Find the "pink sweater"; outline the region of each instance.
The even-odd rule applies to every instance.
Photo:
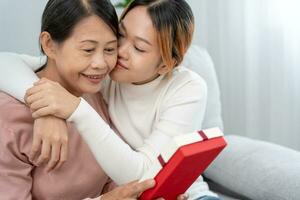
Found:
[[[69,132],[69,140],[68,159],[64,165],[59,169],[48,173],[44,171],[44,166],[36,167],[29,161],[28,156],[31,148],[32,138],[33,121],[30,111],[26,106],[10,96],[4,93],[0,93],[0,200],[26,200],[37,199],[42,200],[46,199],[53,200],[72,200],[97,197],[102,193],[110,189],[112,185],[110,180],[96,161],[86,144],[75,129],[72,124],[68,124]],[[102,98],[99,98],[99,94],[85,97],[101,115],[108,119],[104,102]]]

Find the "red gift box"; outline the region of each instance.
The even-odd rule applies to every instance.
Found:
[[[225,147],[226,143],[224,139],[223,134],[219,128],[212,128],[188,134],[184,134],[179,136],[174,137],[172,141],[163,149],[157,159],[157,160],[141,180],[152,178],[154,178],[156,182],[155,187],[143,192],[140,199],[145,200],[150,200],[162,197],[166,200],[176,200],[178,195],[183,194],[204,171],[209,165]]]

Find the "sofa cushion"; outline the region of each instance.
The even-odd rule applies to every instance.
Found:
[[[230,135],[225,137],[229,145],[225,149],[204,173],[204,176],[229,190],[243,195],[250,199],[265,200],[275,199],[286,200],[295,200],[300,198],[300,152],[291,149],[267,142],[259,141],[239,136]]]

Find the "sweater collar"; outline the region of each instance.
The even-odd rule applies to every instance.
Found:
[[[135,97],[138,97],[147,95],[151,95],[152,94],[160,88],[162,83],[167,77],[167,75],[161,75],[154,80],[150,82],[141,85],[137,85],[130,83],[121,83],[120,86],[121,90],[125,92],[127,97],[127,95],[137,98]]]

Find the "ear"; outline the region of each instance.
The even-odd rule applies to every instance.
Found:
[[[40,34],[40,43],[43,50],[47,57],[50,58],[54,59],[56,51],[56,43],[52,40],[51,36],[48,32],[44,31]]]
[[[163,75],[167,74],[170,70],[168,69],[166,65],[162,65],[160,66],[159,66],[158,70],[158,74]]]
[[[161,63],[158,67],[157,69],[157,73],[161,75],[164,75],[170,72],[170,70],[171,72],[173,68],[168,68],[167,65],[165,65],[162,61]]]

